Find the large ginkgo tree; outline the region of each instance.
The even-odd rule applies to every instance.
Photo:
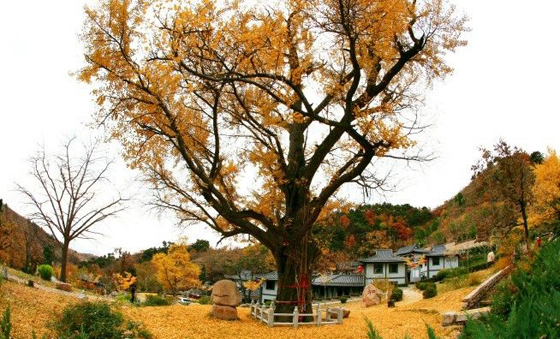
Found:
[[[154,190],[159,205],[176,211],[182,221],[204,223],[225,237],[248,233],[270,249],[275,259],[279,275],[277,302],[281,310],[308,309],[312,295],[310,285],[312,270],[320,251],[311,234],[312,227],[328,208],[341,185],[354,183],[370,188],[381,184],[372,161],[381,158],[407,158],[406,151],[416,144],[411,136],[418,126],[408,113],[415,111],[427,86],[452,71],[443,58],[463,44],[466,18],[454,14],[454,7],[442,0],[357,0],[213,1],[102,0],[97,7],[86,9],[87,18],[83,35],[87,65],[79,72],[80,79],[92,83],[99,108],[96,119],[107,127],[108,134],[122,143],[125,157],[131,167],[141,169]]]

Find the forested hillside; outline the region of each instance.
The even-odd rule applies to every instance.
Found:
[[[10,208],[0,198],[0,261],[6,263],[11,267],[22,270],[27,272],[34,273],[37,265],[44,263],[56,263],[60,257],[60,246],[52,236],[46,232],[40,227],[19,214]],[[92,255],[84,254],[70,250],[69,257],[70,262],[75,263],[89,259]]]
[[[482,155],[480,161],[472,167],[473,173],[472,180],[462,190],[438,207],[432,210],[405,205],[379,204],[358,206],[344,213],[340,212],[333,213],[325,222],[316,226],[314,232],[323,246],[324,258],[331,267],[334,262],[346,259],[353,259],[370,255],[378,248],[396,248],[414,243],[425,246],[450,242],[461,242],[469,240],[490,241],[503,244],[516,244],[523,238],[527,241],[560,228],[558,218],[560,214],[560,162],[555,152],[551,149],[546,157],[539,152],[528,153],[520,148],[513,147],[501,140],[491,150],[481,149]]]

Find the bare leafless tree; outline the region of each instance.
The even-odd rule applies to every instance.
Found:
[[[90,235],[100,235],[92,227],[110,217],[114,216],[124,209],[123,204],[126,200],[117,193],[117,197],[106,200],[99,197],[99,189],[104,182],[108,181],[107,174],[112,162],[105,157],[99,155],[99,143],[93,143],[89,145],[82,144],[82,155],[74,158],[71,151],[76,138],[71,138],[63,144],[61,154],[51,155],[47,154],[44,146],[30,159],[31,167],[30,173],[38,187],[30,189],[18,184],[18,189],[28,200],[34,211],[29,217],[38,224],[49,231],[62,247],[60,280],[66,281],[66,273],[69,245],[74,239],[90,239]]]

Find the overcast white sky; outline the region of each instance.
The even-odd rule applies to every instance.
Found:
[[[560,43],[557,26],[560,0],[535,0],[530,2],[517,0],[454,0],[460,10],[470,17],[469,45],[448,58],[456,72],[442,83],[438,83],[428,95],[428,104],[425,110],[435,125],[427,133],[439,158],[414,170],[403,169],[398,171],[399,191],[384,198],[374,197],[375,201],[386,201],[435,208],[468,184],[471,174],[470,167],[479,156],[478,146],[489,147],[500,138],[529,151],[539,150],[545,152],[547,147],[560,148],[558,92]],[[28,158],[43,144],[54,150],[66,136],[92,137],[96,133],[86,126],[94,109],[88,87],[76,81],[69,73],[83,66],[82,47],[78,37],[82,25],[84,0],[23,0],[19,1],[2,1],[0,5],[0,197],[21,215],[29,212],[20,195],[14,191],[15,182],[27,182]],[[120,217],[107,222],[98,229],[106,234],[94,241],[78,241],[70,247],[83,252],[104,254],[118,247],[133,251],[161,244],[162,240],[174,240],[180,233],[172,216],[159,218],[148,212],[138,200]],[[141,199],[141,186],[134,182],[135,175],[120,162],[113,169],[115,185],[131,187]],[[183,232],[192,240],[201,238],[216,242],[219,236],[202,227],[194,227]]]

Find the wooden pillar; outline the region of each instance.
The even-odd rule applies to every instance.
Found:
[[[296,328],[298,327],[299,317],[299,311],[297,306],[294,307],[293,316],[293,327]]]

